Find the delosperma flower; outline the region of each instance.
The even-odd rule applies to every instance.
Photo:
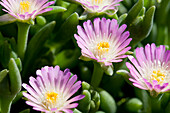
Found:
[[[125,24],[120,27],[115,19],[109,20],[111,19],[102,18],[100,21],[100,18],[95,18],[93,24],[89,19],[88,21],[83,23],[84,28],[80,27],[82,26],[77,26],[78,31],[78,35],[76,34],[73,36],[76,38],[78,45],[81,49],[81,52],[83,57],[92,59],[102,64],[104,64],[104,66],[108,66],[112,65],[112,62],[121,62],[122,60],[122,58],[126,58],[128,56],[124,54],[131,49],[131,47],[127,47],[131,41],[132,39],[127,37],[130,35],[128,31],[124,32],[127,26]]]
[[[158,48],[153,42],[150,46],[148,43],[145,47],[146,48],[141,47],[136,49],[136,59],[132,56],[128,56],[129,60],[133,63],[131,64],[127,62],[126,64],[129,69],[131,74],[131,78],[129,80],[133,82],[133,85],[141,89],[148,90],[150,91],[151,95],[156,95],[162,92],[165,92],[170,90],[170,84],[169,86],[170,80],[170,50],[166,50],[165,47],[166,46],[160,45]]]
[[[85,10],[91,13],[99,13],[103,12],[107,13],[107,11],[114,11],[114,13],[116,13],[118,9],[117,6],[121,4],[117,4],[122,1],[124,0],[75,0],[80,3],[81,3]]]
[[[64,72],[60,70],[59,66],[51,67],[46,66],[40,70],[37,70],[36,75],[37,73],[37,78],[30,77],[29,84],[30,82],[30,86],[24,83],[23,82],[23,87],[29,92],[27,93],[23,93],[24,96],[28,99],[26,102],[28,105],[33,106],[33,109],[36,110],[48,113],[58,113],[65,112],[70,113],[74,112],[70,109],[78,106],[78,103],[72,103],[74,102],[84,98],[84,95],[79,95],[72,98],[73,94],[76,93],[81,86],[81,81],[76,81],[78,76],[74,75],[71,77],[71,74],[69,70],[69,69],[64,70]]]
[[[0,3],[5,9],[1,9],[4,11],[8,13],[14,17],[20,20],[25,20],[34,19],[36,16],[37,15],[41,14],[45,12],[47,12],[53,9],[51,8],[46,8],[49,6],[55,3],[54,1],[48,2],[48,0],[2,0]]]

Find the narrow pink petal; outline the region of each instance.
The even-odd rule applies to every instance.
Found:
[[[139,84],[135,83],[133,83],[133,85],[141,89],[146,90],[148,89],[144,87]]]

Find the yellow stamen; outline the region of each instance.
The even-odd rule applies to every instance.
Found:
[[[54,92],[51,92],[46,94],[46,99],[50,102],[54,103],[56,100],[58,96],[58,94]]]
[[[104,1],[102,0],[92,0],[92,3],[95,4],[100,4]]]
[[[152,76],[151,74],[151,79],[153,80],[157,80],[160,85],[164,80],[165,78],[165,74],[163,73],[159,70],[155,71],[154,69]]]
[[[109,47],[110,47],[108,42],[101,42],[97,44],[97,48],[99,53],[101,54],[105,53],[109,51]]]
[[[28,1],[24,1],[20,2],[20,10],[22,14],[27,13],[25,12],[29,12],[30,8],[30,2]]]

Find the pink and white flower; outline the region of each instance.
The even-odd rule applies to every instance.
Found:
[[[46,8],[49,6],[55,3],[54,1],[48,2],[48,0],[2,0],[0,3],[5,9],[1,9],[4,11],[8,13],[14,17],[20,20],[25,20],[34,19],[36,16],[45,12],[51,11],[53,9],[51,8]]]
[[[114,11],[114,12],[113,14],[117,12],[118,9],[117,6],[121,5],[119,4],[118,3],[124,0],[75,0],[80,3],[81,3],[84,8],[87,12],[93,13],[97,13],[106,12],[107,14],[107,11]]]
[[[121,62],[123,58],[125,58],[128,56],[124,54],[131,49],[131,47],[127,47],[131,41],[132,39],[127,37],[130,35],[128,31],[124,32],[127,26],[125,24],[120,27],[115,19],[109,20],[111,19],[102,18],[100,21],[100,18],[95,18],[93,24],[89,19],[88,21],[83,23],[83,29],[82,27],[78,25],[77,27],[78,31],[78,35],[76,34],[73,36],[76,38],[78,45],[81,49],[81,52],[83,57],[95,60],[105,66],[111,66],[112,64],[112,62]]]
[[[84,95],[79,95],[75,97],[72,98],[73,94],[75,94],[81,86],[81,81],[76,81],[77,79],[77,75],[74,75],[71,77],[70,78],[71,74],[69,70],[70,69],[65,69],[64,72],[60,70],[59,66],[51,67],[46,66],[40,70],[37,70],[36,75],[37,73],[37,77],[36,78],[32,77],[30,77],[29,84],[30,82],[30,86],[24,83],[23,82],[23,87],[29,92],[27,93],[23,93],[23,95],[29,100],[25,102],[32,107],[33,105],[33,109],[35,110],[44,112],[49,113],[60,113],[64,112],[68,113],[72,113],[74,112],[70,109],[73,108],[74,108],[78,106],[78,105],[79,104],[74,102],[84,98]]]
[[[133,85],[141,89],[150,91],[151,95],[156,95],[162,92],[170,91],[170,54],[170,50],[166,50],[164,45],[160,45],[158,48],[153,42],[150,46],[148,43],[145,47],[146,48],[141,47],[136,49],[136,59],[132,56],[128,56],[129,60],[133,63],[131,64],[127,62],[126,64],[130,71],[131,75],[131,76],[129,80],[133,82]]]

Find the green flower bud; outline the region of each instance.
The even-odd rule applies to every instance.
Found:
[[[37,16],[36,19],[37,24],[42,26],[46,24],[46,19],[42,16]]]

